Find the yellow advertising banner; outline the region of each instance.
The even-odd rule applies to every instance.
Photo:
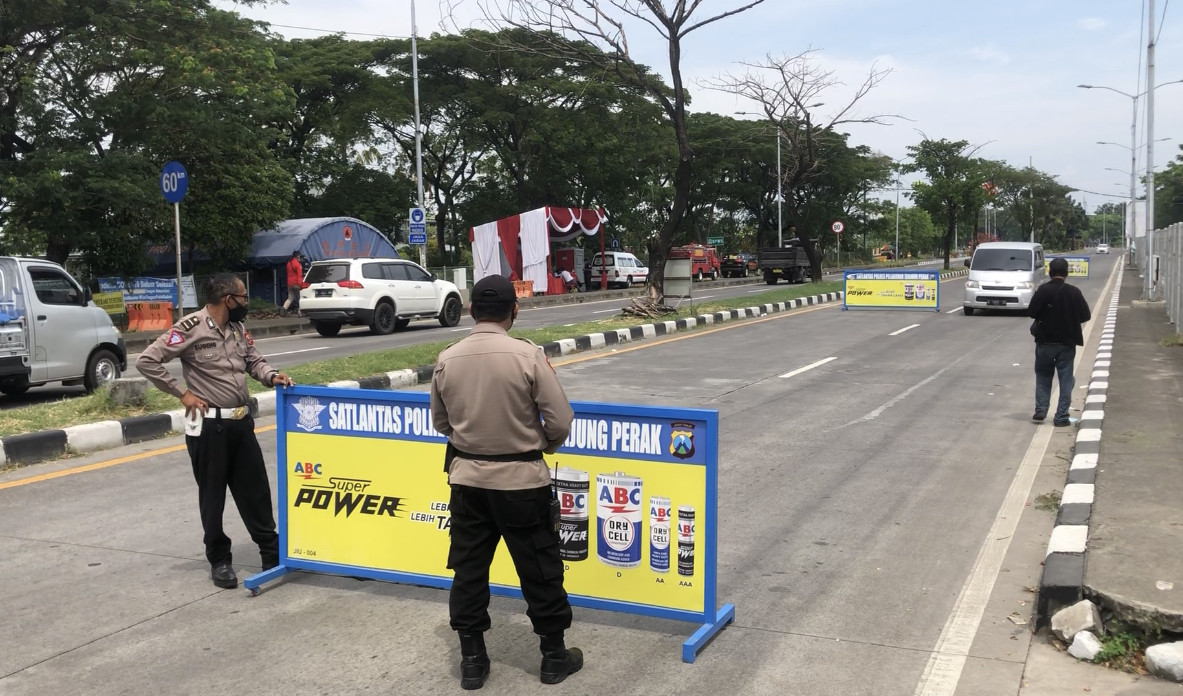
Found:
[[[110,315],[117,315],[126,313],[123,291],[117,291],[115,292],[96,293],[92,295],[95,305],[105,310]]]
[[[883,270],[879,271],[846,271],[844,275],[844,300],[843,309],[858,308],[885,308],[930,310],[939,311],[939,297],[940,275],[938,271],[907,270]]]
[[[1069,263],[1069,277],[1088,277],[1090,270],[1090,256],[1061,256],[1059,257],[1050,257],[1045,259],[1045,270],[1050,276],[1050,262],[1052,258],[1063,258]]]
[[[561,512],[557,539],[565,567],[564,586],[575,605],[705,623],[684,646],[683,659],[689,662],[712,634],[734,618],[734,606],[717,607],[717,411],[576,402],[572,433],[558,453],[544,457],[553,472]],[[255,593],[260,585],[291,570],[306,570],[447,587],[453,574],[446,568],[451,524],[447,475],[442,471],[446,440],[432,428],[427,393],[295,386],[278,392],[280,567],[249,578],[243,585]],[[489,574],[493,593],[520,596],[516,571],[503,542],[498,548]]]

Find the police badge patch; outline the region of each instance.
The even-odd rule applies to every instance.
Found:
[[[292,405],[299,415],[297,427],[308,432],[313,432],[324,428],[320,422],[320,414],[326,407],[320,404],[316,397],[308,396],[304,396],[296,403]]]
[[[695,453],[694,439],[694,424],[683,422],[675,422],[671,424],[671,439],[669,449],[670,454],[675,457],[681,459],[689,459],[693,457]]]

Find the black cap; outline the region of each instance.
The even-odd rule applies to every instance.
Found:
[[[514,303],[517,299],[514,287],[510,280],[500,275],[489,275],[476,282],[473,288],[471,298],[474,303]]]

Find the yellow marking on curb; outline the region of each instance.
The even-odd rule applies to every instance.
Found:
[[[143,459],[185,450],[187,445],[181,444],[149,451],[138,454],[95,463],[7,482],[0,483],[0,490],[41,482],[76,474],[84,473]],[[273,424],[260,428],[256,428],[256,432],[264,432],[275,429],[277,425]]]

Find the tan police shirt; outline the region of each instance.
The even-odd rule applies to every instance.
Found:
[[[205,308],[183,318],[142,352],[135,367],[159,389],[180,398],[184,393],[177,379],[167,371],[163,364],[179,356],[185,382],[190,390],[212,407],[231,408],[249,404],[246,373],[270,387],[273,375],[277,373],[257,350],[252,339],[241,322],[231,322],[221,328]]]
[[[555,372],[540,348],[526,340],[510,337],[502,327],[494,323],[480,322],[468,337],[444,350],[438,357],[431,386],[431,408],[435,430],[448,437],[456,448],[470,454],[505,455],[539,450],[553,452],[566,440],[573,420],[573,412]],[[498,490],[518,490],[547,486],[551,479],[545,462],[499,462],[458,457],[451,464],[449,483]]]

